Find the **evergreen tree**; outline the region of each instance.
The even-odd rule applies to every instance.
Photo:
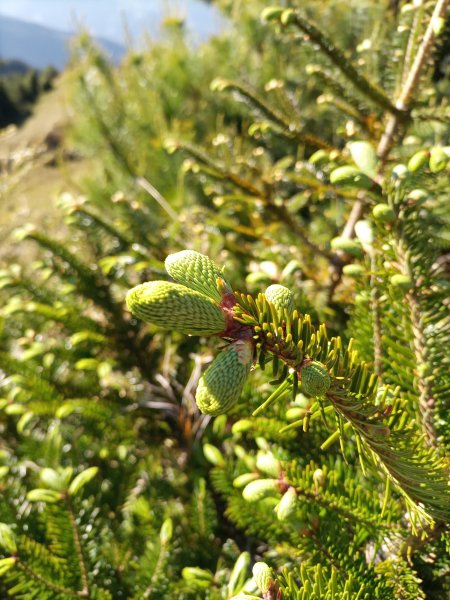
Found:
[[[72,234],[58,239],[28,225],[16,233],[20,244],[35,243],[40,256],[32,265],[8,264],[0,274],[2,296],[0,456],[0,595],[22,598],[277,599],[441,599],[448,597],[448,476],[445,459],[449,439],[445,408],[448,397],[448,162],[448,107],[433,81],[433,61],[448,19],[448,1],[395,5],[391,2],[288,2],[268,9],[265,2],[219,2],[234,27],[196,50],[189,48],[183,28],[171,27],[171,36],[140,53],[130,52],[120,67],[114,69],[84,35],[79,40],[72,71],[75,124],[73,138],[95,173],[79,197],[62,197],[60,206]]]

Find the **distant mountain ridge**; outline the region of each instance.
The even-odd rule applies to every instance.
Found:
[[[69,41],[74,36],[74,32],[65,32],[6,16],[0,14],[0,59],[21,61],[37,69],[42,69],[50,65],[61,71],[67,62],[69,55]],[[97,42],[109,55],[114,62],[118,62],[124,54],[124,48],[119,44],[104,38],[95,38]]]
[[[6,76],[12,74],[25,74],[31,67],[25,63],[21,61],[15,60],[4,60],[0,57],[0,76]]]

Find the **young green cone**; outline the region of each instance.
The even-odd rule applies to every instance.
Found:
[[[333,170],[330,175],[330,183],[343,186],[351,186],[356,188],[369,190],[373,188],[376,183],[365,174],[353,166],[342,166]]]
[[[231,288],[224,278],[220,270],[209,257],[195,251],[187,250],[168,255],[165,261],[165,267],[168,273],[177,283],[182,284],[205,295],[218,302],[223,298],[218,286],[218,279],[222,279],[224,283],[224,290],[231,293]]]
[[[223,456],[219,449],[211,444],[205,443],[203,446],[203,453],[207,461],[214,465],[214,466],[221,467],[225,466],[225,461]]]
[[[281,465],[279,460],[270,452],[259,451],[257,455],[256,468],[261,472],[272,477],[279,477],[281,470]]]
[[[334,250],[340,250],[352,256],[359,258],[363,258],[364,255],[363,250],[361,245],[358,241],[341,237],[336,237],[331,240],[331,248]]]
[[[279,485],[279,479],[259,479],[258,480],[252,481],[247,484],[243,490],[242,494],[244,499],[249,502],[257,502],[271,496],[277,496],[280,490]]]
[[[277,310],[287,309],[289,313],[295,309],[294,302],[294,297],[292,292],[287,288],[281,285],[277,284],[273,284],[266,289],[265,292],[266,299],[270,302],[275,306]]]
[[[256,562],[253,567],[252,571],[254,580],[259,589],[261,593],[266,594],[271,588],[273,584],[272,570],[266,563],[262,562]]]
[[[325,365],[317,361],[313,361],[302,368],[301,373],[302,390],[312,396],[322,396],[330,387],[331,381],[329,373]]]
[[[275,509],[277,516],[278,520],[283,521],[288,520],[295,512],[297,508],[297,494],[295,488],[289,487],[282,497]]]
[[[388,204],[384,203],[378,203],[373,209],[372,213],[374,218],[378,221],[383,222],[390,223],[395,221],[396,216],[394,211]]]
[[[251,482],[257,479],[259,479],[259,475],[257,473],[251,472],[253,473],[245,473],[238,476],[233,480],[233,487],[239,488],[243,488]]]
[[[197,387],[196,400],[198,407],[202,413],[214,416],[222,414],[228,411],[240,397],[242,389],[249,372],[252,363],[253,353],[251,342],[242,340],[237,340],[222,350],[202,376]]]
[[[410,290],[413,287],[414,283],[411,278],[407,275],[401,274],[395,274],[390,278],[390,282],[393,287],[397,288],[406,292]]]
[[[126,299],[127,305],[132,314],[146,322],[154,324],[166,329],[171,329],[185,334],[200,335],[211,335],[221,333],[225,328],[225,317],[223,312],[213,300],[198,292],[181,285],[164,281],[154,281],[139,285],[128,292]]]
[[[244,585],[247,577],[247,573],[250,565],[251,557],[249,552],[245,551],[240,554],[237,560],[230,575],[230,577],[227,588],[228,594],[229,596],[234,593],[240,591]]]

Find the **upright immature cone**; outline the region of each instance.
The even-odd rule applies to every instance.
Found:
[[[330,183],[343,186],[351,186],[356,188],[369,190],[375,187],[375,182],[362,172],[353,166],[342,166],[333,170],[330,175]]]
[[[224,313],[216,303],[205,295],[181,285],[164,281],[154,281],[139,285],[128,292],[126,299],[127,305],[132,314],[146,322],[157,325],[162,328],[175,330],[185,334],[200,335],[210,335],[221,333],[225,328],[225,320]]]
[[[281,470],[281,465],[279,460],[270,452],[259,451],[257,455],[256,464],[256,468],[261,472],[272,477],[279,477]]]
[[[253,567],[252,571],[254,580],[259,589],[261,593],[266,594],[271,588],[273,584],[272,570],[266,563],[262,562],[257,562]]]
[[[298,503],[297,498],[297,494],[295,488],[289,487],[282,497],[279,503],[275,509],[279,521],[285,521],[289,519],[295,513]]]
[[[407,275],[401,274],[394,274],[390,279],[391,285],[406,292],[410,290],[413,286],[413,282],[411,278]]]
[[[357,241],[341,237],[336,237],[331,240],[331,245],[332,249],[337,250],[341,250],[352,256],[359,258],[363,258],[364,254],[361,244]]]
[[[249,502],[257,502],[271,496],[278,496],[280,491],[279,486],[279,479],[257,479],[259,480],[252,481],[247,484],[243,490],[242,494],[244,499]]]
[[[305,366],[301,369],[301,375],[302,389],[308,394],[315,396],[321,396],[330,388],[331,382],[329,373],[326,367],[323,363],[317,361],[313,361]]]
[[[373,209],[372,213],[374,218],[378,221],[383,222],[390,223],[394,221],[396,217],[394,210],[386,203],[378,203]]]
[[[228,594],[230,595],[234,593],[239,591],[244,586],[250,564],[251,558],[249,552],[245,551],[241,553],[236,562],[231,573],[227,588]]]
[[[218,279],[222,279],[224,284],[225,291],[231,292],[231,288],[224,278],[220,270],[209,257],[194,251],[188,250],[184,250],[167,256],[165,263],[165,267],[170,276],[177,282],[204,294],[220,303],[222,296],[218,287]]]
[[[198,407],[202,413],[214,416],[222,414],[228,411],[240,397],[242,389],[249,372],[252,363],[253,353],[251,342],[242,340],[237,340],[222,350],[202,376],[197,387],[196,400]]]
[[[273,284],[266,289],[265,293],[266,299],[270,302],[275,306],[277,310],[281,310],[285,308],[291,313],[294,309],[294,298],[293,293],[289,289],[284,286],[277,284]]]

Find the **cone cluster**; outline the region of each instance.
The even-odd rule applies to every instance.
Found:
[[[142,284],[129,291],[126,299],[127,305],[132,314],[146,322],[168,329],[191,335],[211,335],[224,333],[226,326],[226,317],[220,303],[224,295],[229,293],[233,290],[211,258],[194,251],[185,250],[168,256],[165,262],[166,271],[176,282],[155,281]],[[201,413],[216,416],[227,412],[239,399],[253,360],[253,346],[250,340],[236,340],[228,345],[215,359],[200,379],[196,394],[196,401]]]
[[[252,364],[254,352],[254,340],[250,337],[229,334],[234,330],[230,325],[230,315],[235,299],[232,289],[220,270],[209,257],[191,250],[184,250],[166,257],[165,268],[174,281],[152,281],[136,286],[127,293],[126,301],[130,312],[136,317],[150,324],[189,335],[220,335],[228,339],[237,337],[222,350],[200,378],[196,393],[196,400],[199,410],[206,415],[217,416],[228,412],[239,399]],[[313,363],[303,367],[301,376],[305,392],[314,395],[324,393],[330,384],[329,372],[319,363]],[[275,283],[266,289],[265,296],[281,316],[294,310],[294,298],[290,289]]]

